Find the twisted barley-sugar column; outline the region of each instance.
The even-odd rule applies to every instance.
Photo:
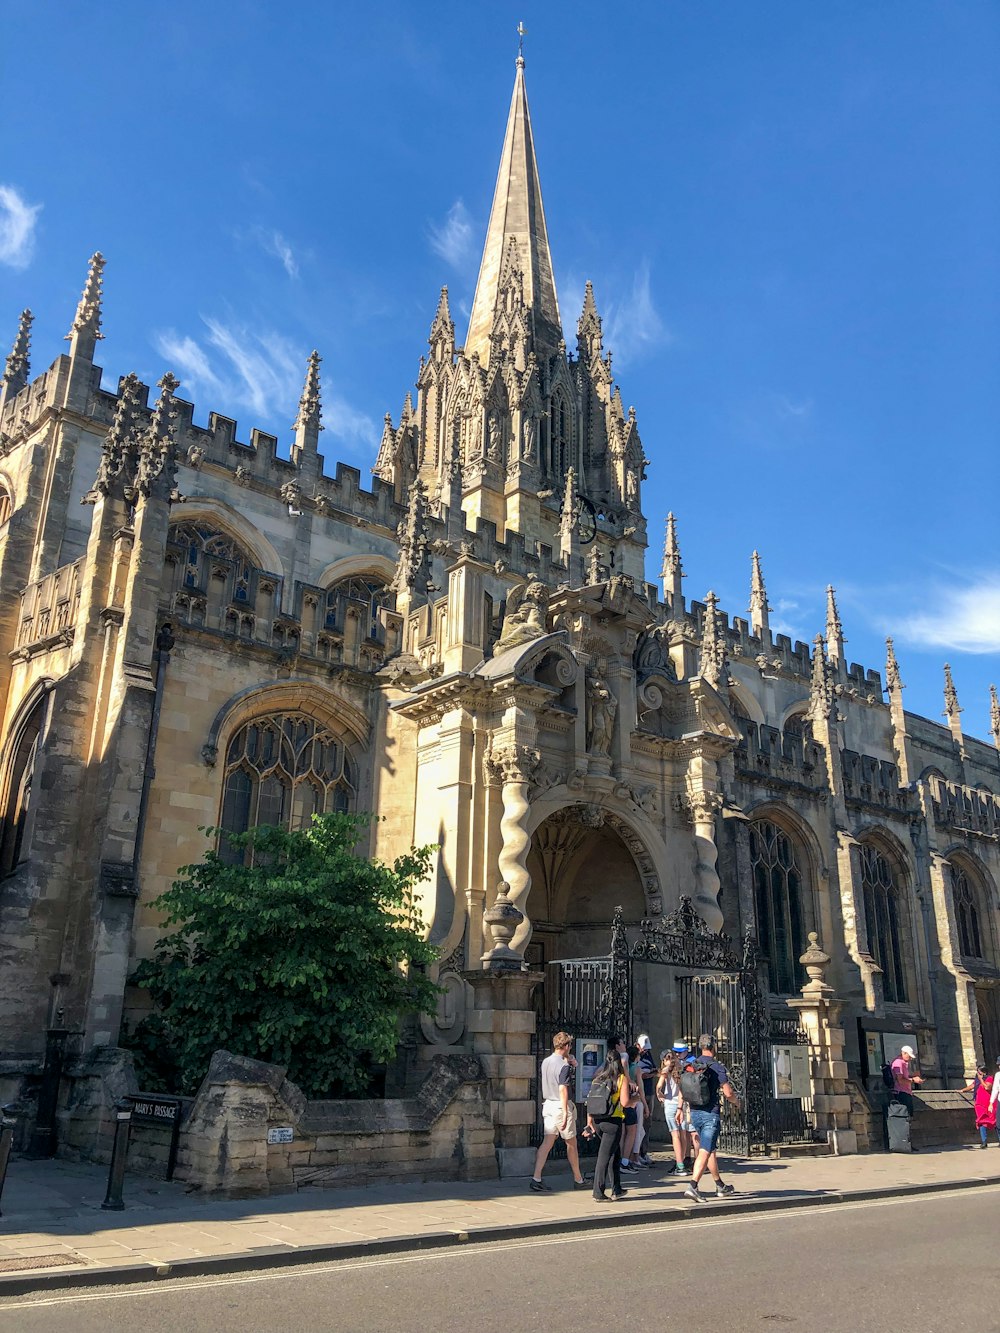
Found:
[[[725,919],[717,901],[722,882],[717,870],[718,850],[715,841],[715,816],[718,805],[717,799],[701,799],[695,798],[692,803],[692,815],[695,837],[696,857],[694,906],[711,931],[720,932]]]
[[[522,778],[505,780],[502,787],[503,812],[500,829],[503,841],[498,860],[501,879],[510,885],[508,900],[525,915],[525,923],[518,929],[521,934],[527,924],[526,903],[531,885],[531,876],[527,868],[527,858],[531,840],[525,826],[530,807],[527,797],[528,782]]]

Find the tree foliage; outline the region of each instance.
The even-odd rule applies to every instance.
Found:
[[[361,1096],[368,1090],[371,1066],[391,1060],[396,1052],[399,1017],[407,1011],[432,1012],[439,991],[421,970],[437,956],[425,938],[413,888],[428,876],[432,848],[413,849],[389,866],[355,854],[359,832],[371,817],[328,814],[298,833],[262,826],[241,835],[227,835],[228,846],[244,851],[248,863],[232,865],[209,850],[201,863],[183,867],[171,888],[154,901],[172,930],[157,941],[153,957],[139,964],[132,980],[148,992],[156,1008],[129,1039],[148,1071],[153,1053],[163,1072],[174,1070],[175,1091],[193,1091],[205,1073],[214,1050],[221,1049],[286,1066],[289,1078],[310,1096]]]

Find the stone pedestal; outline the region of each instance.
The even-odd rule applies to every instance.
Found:
[[[526,1176],[532,1172],[535,1149],[529,1141],[537,1112],[531,1084],[537,1073],[536,1059],[530,1048],[537,1021],[531,998],[535,987],[543,981],[543,973],[493,969],[463,973],[473,992],[473,1007],[468,1016],[467,1033],[489,1079],[491,1108],[500,1176]]]
[[[858,1151],[857,1136],[851,1124],[851,1099],[847,1082],[847,1067],[844,1057],[845,1035],[840,1023],[842,1004],[825,980],[825,973],[831,959],[820,948],[816,932],[810,932],[809,947],[800,959],[810,979],[802,989],[801,998],[787,1000],[788,1007],[798,1013],[800,1023],[808,1035],[810,1052],[810,1078],[816,1128],[827,1135],[837,1155],[853,1154]]]

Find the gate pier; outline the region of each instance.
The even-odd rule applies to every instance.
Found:
[[[825,1132],[835,1152],[842,1155],[858,1152],[857,1134],[851,1127],[851,1100],[847,1083],[848,1070],[844,1057],[845,1035],[839,1021],[842,1005],[833,989],[824,978],[831,959],[820,946],[816,932],[809,932],[809,948],[799,959],[810,979],[802,988],[801,998],[788,999],[787,1006],[798,1014],[800,1023],[808,1036],[810,1056],[810,1077],[815,1128],[821,1133]]]

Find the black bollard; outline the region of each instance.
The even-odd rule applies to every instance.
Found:
[[[16,1115],[19,1108],[14,1102],[3,1106],[0,1110],[2,1114],[0,1118],[0,1197],[2,1195],[12,1144],[14,1129],[16,1125]]]
[[[106,1196],[101,1209],[120,1211],[125,1207],[122,1197],[123,1182],[126,1164],[132,1114],[132,1106],[130,1101],[124,1098],[115,1102],[115,1130]]]

